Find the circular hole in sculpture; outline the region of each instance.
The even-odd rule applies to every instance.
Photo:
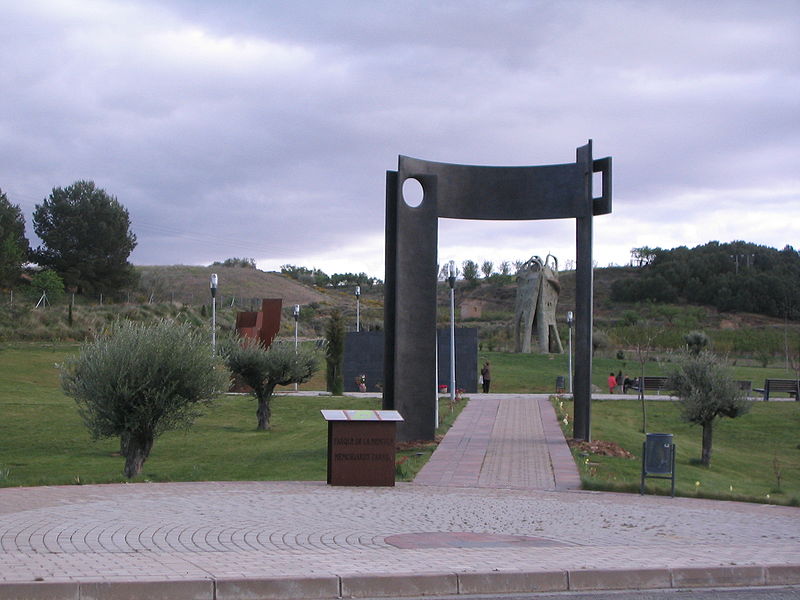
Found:
[[[404,202],[410,207],[417,207],[421,205],[424,199],[424,191],[420,182],[416,179],[412,178],[408,178],[403,182],[402,193]]]

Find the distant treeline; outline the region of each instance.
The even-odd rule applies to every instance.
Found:
[[[684,246],[668,250],[657,248],[635,248],[632,253],[638,263],[637,276],[615,281],[612,286],[612,300],[620,302],[648,301],[670,303],[682,302],[710,305],[721,311],[740,311],[796,320],[800,319],[800,253],[788,245],[782,250],[740,241],[722,244],[715,241],[690,249]]]
[[[305,267],[286,264],[281,266],[281,273],[298,281],[311,285],[316,285],[320,287],[329,287],[366,286],[371,287],[374,285],[384,283],[380,279],[368,276],[365,272],[357,273],[336,273],[329,275],[317,268],[309,269]]]

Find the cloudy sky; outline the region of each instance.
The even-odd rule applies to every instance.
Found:
[[[741,239],[777,247],[800,243],[800,0],[694,1],[354,0],[341,1],[193,0],[0,0],[0,82],[0,187],[28,216],[28,237],[37,245],[29,216],[53,189],[84,179],[93,180],[128,208],[139,244],[131,258],[135,264],[207,264],[230,257],[251,257],[266,271],[290,264],[383,276],[385,172],[397,168],[398,154],[445,162],[492,165],[535,165],[575,161],[575,148],[593,139],[595,157],[614,157],[614,214],[595,219],[595,258],[600,265],[628,263],[631,247],[689,245]],[[513,261],[552,252],[565,267],[574,256],[574,221],[481,222],[440,220],[439,260]]]

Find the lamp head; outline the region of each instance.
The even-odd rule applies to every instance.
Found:
[[[211,275],[210,283],[210,287],[212,299],[215,299],[218,285],[218,278],[216,273],[215,273]]]
[[[448,282],[451,288],[454,289],[456,277],[456,273],[455,264],[454,260],[450,260],[448,266]]]

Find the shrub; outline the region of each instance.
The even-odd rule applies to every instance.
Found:
[[[703,331],[692,331],[685,335],[684,338],[688,349],[691,354],[697,355],[709,345],[709,338]]]
[[[199,408],[225,389],[228,377],[213,357],[204,334],[184,324],[164,321],[149,327],[128,322],[118,325],[110,335],[83,346],[80,355],[62,364],[62,386],[66,394],[75,399],[79,412],[93,439],[120,437],[120,453],[125,457],[124,475],[130,479],[139,474],[156,438],[166,431],[190,427],[200,412]]]

